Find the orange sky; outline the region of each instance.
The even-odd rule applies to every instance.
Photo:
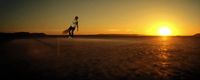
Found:
[[[200,18],[200,0],[59,0],[61,1],[53,0],[36,0],[32,1],[26,0],[12,1],[2,0],[0,3],[1,10],[0,17],[1,19],[0,24],[0,28],[1,26],[0,32],[17,32],[21,31],[34,32],[44,32],[50,34],[62,34],[62,31],[68,27],[73,19],[74,16],[78,15],[80,18],[79,22],[80,28],[78,34],[137,34],[154,35],[158,35],[159,27],[167,26],[171,29],[172,35],[192,35],[196,33],[200,32],[200,22],[199,24]]]

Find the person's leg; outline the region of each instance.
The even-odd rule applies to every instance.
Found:
[[[69,34],[68,36],[69,38],[72,34],[71,33],[72,30],[70,26],[69,30]]]
[[[74,34],[75,28],[71,28],[73,29],[70,31],[72,31],[71,35],[73,36],[70,37],[74,37]]]
[[[68,37],[72,36],[71,35],[71,30],[69,30],[69,34]]]

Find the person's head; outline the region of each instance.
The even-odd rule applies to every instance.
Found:
[[[77,16],[75,16],[75,18],[77,21],[79,17]]]

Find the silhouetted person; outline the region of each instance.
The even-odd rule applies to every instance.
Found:
[[[76,16],[75,15],[74,21],[73,19],[72,23],[68,29],[64,31],[64,33],[68,33],[69,34],[68,38],[73,37],[74,37],[74,31],[77,27],[77,32],[78,30],[78,26],[79,28],[78,23],[78,18],[80,17]]]

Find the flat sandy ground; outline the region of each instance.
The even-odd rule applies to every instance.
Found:
[[[32,39],[18,39],[10,41],[5,42],[1,44],[0,54],[1,64],[1,78],[7,78],[2,80],[11,79],[42,80],[59,80],[63,79],[68,80],[199,80],[200,72],[200,38],[186,38],[176,37],[170,38],[152,37],[142,38],[113,39],[93,38],[76,38],[72,39],[62,38],[54,38]]]

